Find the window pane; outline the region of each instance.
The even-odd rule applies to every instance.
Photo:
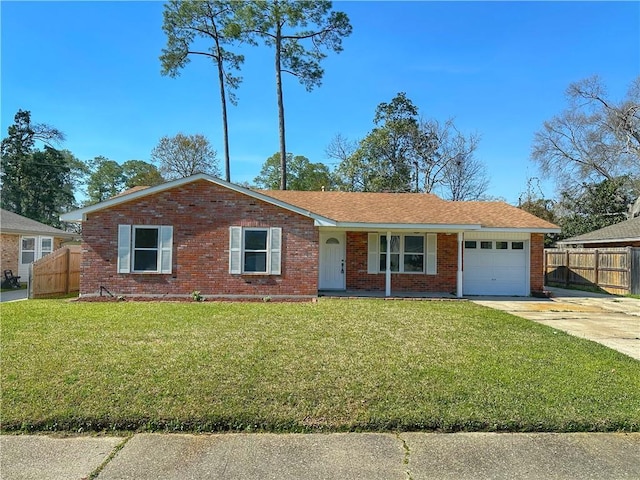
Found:
[[[391,252],[396,253],[400,252],[400,236],[395,235],[391,235]]]
[[[136,250],[134,253],[134,271],[158,271],[157,262],[158,254],[157,250]]]
[[[158,248],[158,228],[135,228],[135,248]]]
[[[496,244],[496,249],[508,249],[508,242],[504,241],[497,241]]]
[[[524,248],[524,242],[512,242],[512,249],[515,250],[523,250]]]
[[[492,242],[490,241],[482,241],[481,244],[481,249],[492,249]]]
[[[477,247],[477,242],[475,241],[465,241],[465,248],[468,249],[476,249]]]
[[[267,250],[267,230],[245,230],[245,250]]]
[[[35,250],[35,238],[30,237],[28,238],[23,238],[22,241],[22,249],[25,250]]]
[[[52,239],[50,238],[43,238],[41,242],[42,250],[46,250],[50,251],[52,248]]]
[[[33,252],[28,252],[22,251],[22,256],[21,263],[24,264],[32,263],[34,260],[35,253]]]
[[[267,256],[266,252],[245,252],[245,256],[244,269],[245,272],[266,272],[266,262]]]
[[[405,253],[424,253],[424,236],[405,236]]]
[[[404,272],[423,272],[424,257],[423,255],[404,255]]]
[[[397,272],[399,271],[399,267],[400,255],[398,254],[391,254],[391,271],[393,272]],[[382,272],[386,272],[386,254],[381,254],[380,257],[380,271]]]

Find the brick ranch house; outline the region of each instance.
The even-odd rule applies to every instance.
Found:
[[[103,287],[113,294],[133,296],[184,297],[196,290],[208,298],[312,298],[325,291],[376,292],[389,296],[408,292],[417,293],[444,292],[462,295],[529,295],[543,290],[543,234],[559,231],[558,227],[503,202],[449,202],[430,194],[275,191],[256,191],[200,174],[132,192],[62,215],[61,220],[82,222],[83,234],[80,295],[97,296]]]

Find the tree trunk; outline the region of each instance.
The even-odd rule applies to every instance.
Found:
[[[278,21],[276,28],[275,53],[276,82],[279,122],[280,157],[281,173],[280,190],[287,190],[287,159],[286,154],[285,131],[284,111],[282,87],[281,56],[281,44],[282,40],[281,35],[281,26]]]
[[[221,49],[217,37],[216,40],[216,44],[218,59],[217,65],[220,88],[222,114],[223,130],[225,165],[225,180],[230,183],[230,157],[229,150],[228,127],[227,115],[226,94],[224,80],[223,62]]]

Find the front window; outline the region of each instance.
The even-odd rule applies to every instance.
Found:
[[[159,247],[159,227],[134,227],[133,236],[133,268],[134,272],[158,272]]]
[[[423,235],[391,235],[390,251],[391,265],[391,271],[401,273],[423,273],[425,260],[425,239]],[[381,272],[386,271],[387,265],[387,235],[380,235],[379,242],[379,268]]]
[[[244,272],[251,273],[267,273],[268,240],[268,229],[244,229]]]

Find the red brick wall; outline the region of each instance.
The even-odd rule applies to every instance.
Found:
[[[21,235],[15,234],[6,234],[2,233],[0,237],[1,263],[1,271],[11,269],[14,275],[18,275],[19,241]],[[1,279],[5,279],[3,275]]]
[[[316,295],[318,274],[318,233],[311,219],[202,180],[161,192],[90,214],[83,226],[83,236],[80,295],[96,294],[102,285],[112,293],[135,296],[143,294],[166,295],[187,295],[197,290],[203,295],[251,295],[255,296],[300,295]],[[119,224],[144,225],[173,225],[172,274],[117,274],[117,232]],[[229,226],[262,227],[282,227],[282,275],[229,275]]]
[[[392,292],[454,292],[456,288],[457,256],[457,235],[438,233],[437,238],[437,275],[415,274],[392,274],[391,285]],[[360,290],[385,291],[385,274],[367,274],[368,256],[368,232],[347,232],[346,247],[347,251],[346,278],[346,290]]]
[[[530,289],[532,294],[543,291],[544,279],[544,234],[540,234],[532,233],[530,240]]]

